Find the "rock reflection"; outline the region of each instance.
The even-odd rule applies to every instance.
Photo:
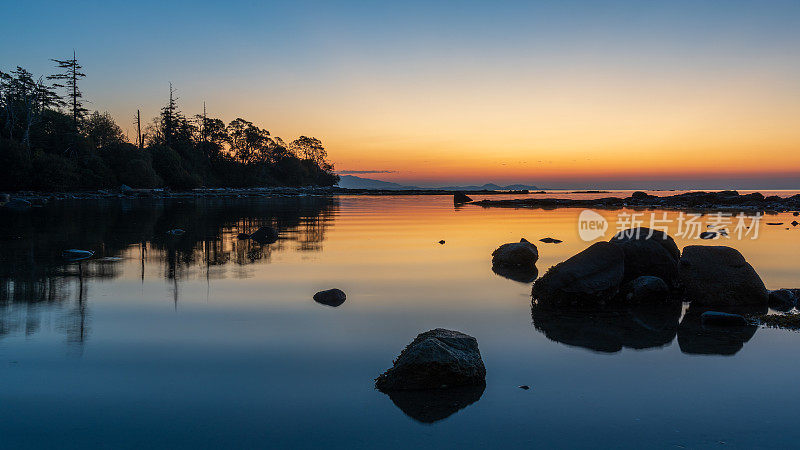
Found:
[[[641,349],[665,347],[676,337],[681,353],[695,355],[734,355],[751,339],[757,330],[756,324],[738,327],[705,325],[701,323],[701,314],[710,309],[690,305],[681,319],[682,304],[678,302],[656,305],[590,309],[573,309],[541,303],[532,302],[532,317],[534,328],[551,340],[571,346],[582,347],[596,352],[611,353],[619,352],[624,348]],[[746,310],[714,309],[718,311],[748,315],[766,313],[766,307]]]
[[[534,282],[538,276],[538,271],[537,267],[529,268],[508,267],[500,265],[492,265],[492,271],[499,276],[525,284]]]
[[[553,305],[542,302],[532,302],[532,318],[534,327],[551,340],[568,345],[581,347],[598,352],[610,353],[619,352],[623,348],[642,349],[666,346],[675,338],[681,311],[681,304],[677,302],[656,305],[621,308],[576,309]]]
[[[0,223],[0,329],[0,335],[36,333],[41,327],[41,316],[44,311],[64,311],[63,325],[57,325],[69,342],[82,343],[89,334],[88,290],[93,279],[114,279],[120,275],[120,256],[140,258],[141,280],[152,267],[173,284],[173,298],[177,305],[179,294],[179,280],[194,275],[215,279],[227,276],[246,277],[248,273],[244,268],[254,263],[269,261],[273,253],[292,249],[300,252],[319,251],[327,229],[338,209],[338,198],[325,196],[240,199],[135,199],[68,202],[59,202],[21,214],[5,215]],[[251,233],[264,226],[272,227],[279,232],[278,241],[267,245],[250,240],[236,240],[239,233]],[[76,262],[65,259],[62,253],[68,249],[84,249],[94,252],[94,258]],[[177,228],[186,231],[179,235],[166,233]],[[234,270],[221,270],[230,265]]]
[[[677,335],[679,347],[683,353],[697,355],[723,355],[730,356],[735,354],[743,348],[744,344],[750,340],[758,329],[756,325],[720,327],[701,323],[701,314],[710,309],[690,306],[686,312],[679,326]],[[714,308],[717,311],[741,314],[763,314],[767,312],[767,307],[745,309],[724,309]]]
[[[395,405],[408,416],[421,423],[431,424],[442,420],[478,401],[481,397],[485,389],[485,385],[465,386],[440,389],[413,391],[393,391],[386,393]]]

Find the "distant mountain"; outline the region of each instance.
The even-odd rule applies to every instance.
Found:
[[[371,189],[394,190],[419,190],[419,187],[409,186],[403,185],[396,183],[348,175],[340,175],[339,187],[349,189]]]
[[[475,185],[459,186],[448,186],[436,188],[435,189],[460,191],[458,190],[468,190],[472,191],[483,190],[539,190],[538,186],[517,184],[505,186],[501,186],[496,184],[488,183],[480,186]]]
[[[438,190],[461,191],[498,190],[540,190],[538,186],[518,184],[504,186],[490,183],[479,186],[475,185],[459,186],[429,187],[420,187],[412,186],[349,175],[340,175],[339,187],[350,189],[371,189],[394,190]]]

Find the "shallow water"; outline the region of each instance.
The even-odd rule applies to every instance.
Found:
[[[187,447],[478,447],[683,447],[786,448],[798,441],[800,333],[762,328],[722,334],[697,332],[680,308],[634,311],[610,317],[570,317],[531,307],[530,286],[492,273],[490,253],[500,244],[524,237],[538,244],[540,273],[589,245],[578,237],[578,208],[558,210],[455,207],[448,196],[355,197],[269,199],[130,201],[61,203],[5,216],[0,223],[0,437],[0,447],[122,448]],[[440,326],[476,336],[487,368],[487,387],[435,397],[410,395],[391,398],[373,389],[373,380],[418,333]],[[678,245],[719,244],[738,247],[771,288],[800,287],[800,231],[789,213],[767,217],[763,222],[784,222],[783,226],[760,225],[757,239],[724,238],[722,242],[677,238]],[[264,246],[235,238],[268,222],[281,230],[278,242]],[[335,286],[347,292],[347,302],[335,308],[313,302],[313,293]],[[96,251],[93,260],[66,264],[60,254],[69,247]],[[615,233],[620,211],[599,211],[611,221],[606,238]],[[537,242],[547,236],[564,240],[560,245]],[[187,231],[182,237],[165,234],[174,227]]]

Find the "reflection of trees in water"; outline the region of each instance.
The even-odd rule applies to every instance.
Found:
[[[55,313],[55,327],[66,335],[67,342],[81,344],[86,340],[89,330],[89,314],[87,308],[88,278],[113,278],[117,273],[112,263],[108,261],[85,261],[53,268],[52,273],[48,274],[36,270],[29,276],[19,276],[8,278],[3,278],[0,287],[0,337],[7,335],[18,334],[32,335],[42,328],[43,315],[50,317],[47,313]]]
[[[0,329],[0,337],[11,334],[33,334],[42,328],[42,315],[56,311],[64,313],[56,327],[65,334],[69,342],[83,342],[88,334],[87,292],[92,279],[114,279],[121,273],[116,258],[124,254],[141,259],[141,277],[144,282],[146,267],[158,266],[163,277],[172,282],[174,298],[177,303],[180,280],[192,275],[205,276],[208,280],[227,276],[224,267],[233,267],[232,276],[245,278],[247,265],[269,260],[274,252],[284,251],[292,245],[298,251],[319,251],[328,225],[338,209],[338,200],[333,197],[309,197],[280,198],[108,200],[93,202],[61,202],[20,213],[8,213],[0,223]],[[282,238],[269,246],[236,238],[239,233],[251,233],[262,226],[274,226]],[[66,263],[60,253],[71,248],[93,250],[96,257],[79,263]],[[181,236],[168,235],[167,231],[178,228],[184,230]]]

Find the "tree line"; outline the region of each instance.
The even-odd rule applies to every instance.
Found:
[[[228,123],[205,113],[188,116],[180,111],[174,88],[169,84],[169,96],[159,115],[143,126],[139,110],[136,114],[136,135],[130,141],[108,112],[88,111],[79,84],[86,74],[74,53],[70,59],[53,59],[58,73],[37,77],[20,66],[8,72],[0,71],[0,190],[56,190],[108,188],[126,185],[136,188],[164,187],[179,190],[201,187],[235,187],[333,185],[339,181],[321,140],[312,137],[302,136],[288,143],[251,122],[239,117]]]

